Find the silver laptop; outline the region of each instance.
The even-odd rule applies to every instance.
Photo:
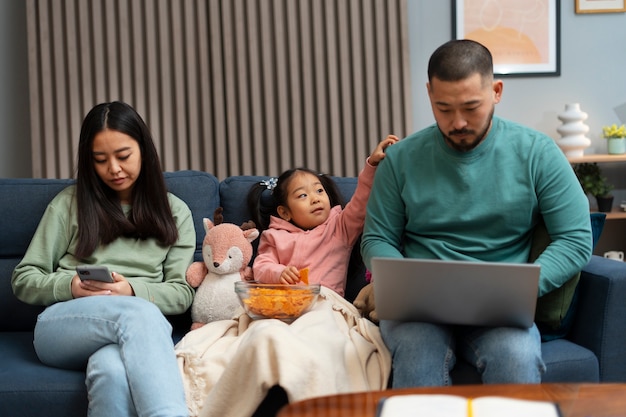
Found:
[[[511,326],[527,328],[533,324],[538,292],[540,265],[531,264],[501,263],[433,260],[401,258],[373,258],[371,262],[374,287],[375,305],[379,319],[386,320],[413,321],[482,326]]]

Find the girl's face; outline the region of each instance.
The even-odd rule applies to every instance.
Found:
[[[133,187],[141,171],[141,153],[138,142],[130,136],[115,130],[106,129],[95,135],[92,145],[92,152],[95,170],[97,174],[103,182],[117,193],[121,202],[126,204],[130,203],[130,198]]]
[[[331,209],[329,197],[317,176],[306,172],[297,172],[289,182],[286,192],[286,205],[278,206],[277,211],[280,217],[286,221],[290,221],[305,230],[310,230],[323,223],[328,218]]]

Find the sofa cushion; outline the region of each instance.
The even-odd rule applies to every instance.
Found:
[[[542,354],[542,358],[546,366],[546,371],[542,377],[542,383],[570,382],[584,382],[595,383],[599,382],[599,365],[597,357],[592,351],[565,339],[560,339],[547,342],[541,344]],[[457,363],[451,372],[451,377],[454,385],[465,384],[478,384],[482,383],[480,375],[474,366],[463,360],[457,359]]]
[[[20,301],[14,296],[11,285],[11,278],[13,270],[19,262],[28,248],[30,241],[49,202],[56,194],[74,182],[69,179],[2,179],[2,187],[0,187],[0,199],[3,205],[0,221],[0,275],[0,331],[13,331],[32,330],[37,316],[43,309],[43,307],[28,305]]]
[[[223,209],[224,222],[240,225],[245,222],[251,219],[246,200],[246,196],[253,185],[270,178],[266,176],[232,176],[224,179],[220,184],[219,193],[221,206]]]
[[[2,201],[2,215],[0,219],[0,258],[17,257],[21,258],[25,252],[44,212],[51,199],[63,189],[74,182],[69,179],[3,179],[3,183],[0,189],[0,201]]]
[[[39,361],[33,348],[33,332],[0,332],[0,351],[2,355],[0,370],[0,416],[38,417],[43,415],[58,416],[82,416],[87,414],[87,394],[85,386],[85,373],[55,368],[44,365]]]
[[[11,287],[11,281],[12,273],[15,267],[20,261],[21,257],[7,259],[0,259],[0,331],[27,331],[33,329],[38,315],[43,311],[44,307],[31,305],[24,303],[16,298]]]
[[[202,244],[205,234],[203,223],[203,218],[213,219],[213,214],[215,210],[219,205],[219,182],[217,178],[209,173],[199,171],[187,170],[185,171],[165,172],[164,175],[168,191],[185,201],[193,213],[195,232],[196,230],[196,250],[194,258],[197,261],[202,261]]]
[[[547,383],[566,382],[570,383],[575,382],[581,382],[596,383],[600,381],[599,364],[598,359],[592,351],[570,341],[565,339],[558,339],[542,343],[542,357],[546,366],[546,372],[542,378],[542,382]]]
[[[576,309],[577,290],[580,277],[580,272],[575,275],[561,287],[539,298],[537,304],[535,319],[542,336],[542,341],[548,341],[564,337],[569,331],[572,325],[574,313]],[[534,261],[550,242],[550,238],[544,224],[542,223],[536,227],[533,237],[533,245],[531,250],[530,261]],[[606,216],[604,213],[591,213],[590,218],[591,222],[593,239],[592,246],[594,248],[602,232]]]

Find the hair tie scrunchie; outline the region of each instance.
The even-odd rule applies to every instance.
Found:
[[[273,177],[272,177],[268,179],[260,182],[260,185],[264,185],[268,190],[273,191],[277,184],[277,178]]]

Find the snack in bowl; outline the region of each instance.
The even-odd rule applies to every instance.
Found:
[[[264,284],[255,282],[239,281],[235,283],[235,290],[243,307],[248,315],[254,319],[271,318],[278,319],[287,322],[291,322],[305,313],[313,306],[320,292],[320,284],[304,285]]]
[[[310,284],[309,283],[308,274],[309,276],[309,268],[307,267],[300,270],[299,270],[301,282],[302,282],[306,285]]]

